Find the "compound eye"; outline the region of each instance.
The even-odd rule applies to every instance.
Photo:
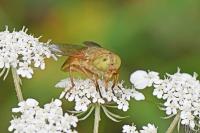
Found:
[[[106,59],[105,57],[103,60],[104,62],[108,60]]]

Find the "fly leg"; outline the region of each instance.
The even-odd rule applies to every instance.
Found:
[[[113,82],[112,89],[115,87],[118,81],[119,77],[119,73],[117,73],[113,75]]]
[[[108,87],[109,79],[106,79],[105,77],[105,89],[108,90]]]
[[[105,89],[108,90],[109,81],[111,81],[109,79],[111,78],[105,78]],[[111,87],[111,90],[114,95],[115,93],[113,89],[113,87]]]
[[[98,80],[97,82],[97,77],[95,76],[94,75],[92,79],[91,77],[92,73],[87,71],[86,69],[82,68],[81,69],[86,76],[94,82],[96,89],[99,89]]]
[[[71,83],[72,86],[70,87],[69,91],[74,88],[75,85],[74,80],[72,74],[73,70],[75,72],[82,72],[81,69],[78,69],[80,68],[75,65],[69,65],[68,70],[69,72],[69,76]]]
[[[98,82],[98,76],[94,74],[90,71],[84,68],[81,68],[81,69],[87,77],[91,79],[94,83],[96,88],[96,91],[98,91],[100,95],[101,99],[102,97],[102,96]],[[91,75],[93,75],[93,78],[91,78]]]
[[[114,89],[114,88],[116,85],[118,81],[119,75],[119,73],[117,73],[112,76],[113,82],[113,84],[111,88],[113,93],[114,94],[115,94]]]
[[[91,71],[84,67],[83,68],[80,68],[84,74],[94,82],[96,88],[96,91],[98,91],[100,95],[100,97],[102,98],[102,95],[100,90],[100,88],[98,83],[98,76],[93,73]],[[93,76],[93,77],[92,77]],[[92,78],[91,77],[92,77]]]
[[[119,77],[119,73],[117,73],[116,78],[116,79],[115,86],[118,81]],[[121,86],[117,85],[117,87],[121,90],[122,90]]]
[[[98,79],[96,75],[95,77],[95,83],[96,89],[99,93],[101,98],[103,98],[101,92],[98,82]]]
[[[72,76],[73,66],[69,66],[69,75],[71,83],[71,86],[69,90],[67,91],[69,91],[74,88],[75,84],[74,83],[73,77]]]

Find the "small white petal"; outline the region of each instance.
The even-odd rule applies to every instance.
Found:
[[[4,62],[2,61],[0,61],[0,68],[3,68],[4,66]]]
[[[140,101],[141,100],[145,100],[145,96],[141,93],[135,93],[134,96],[135,100]]]
[[[55,99],[54,103],[58,106],[58,107],[62,105],[62,103],[59,99]]]
[[[33,107],[37,106],[39,103],[34,99],[27,99],[26,102],[28,106]]]
[[[130,79],[131,83],[135,86],[136,89],[143,89],[147,87],[149,82],[148,76],[147,72],[142,70],[139,70],[131,74]]]

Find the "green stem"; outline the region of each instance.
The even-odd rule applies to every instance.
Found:
[[[98,133],[99,127],[99,123],[101,119],[100,116],[100,104],[96,104],[95,107],[95,113],[94,124],[93,133]]]
[[[17,73],[16,68],[12,68],[12,72],[14,83],[15,88],[17,96],[19,102],[23,101],[23,96],[21,90],[20,83],[20,79]]]
[[[173,133],[173,131],[180,119],[180,112],[178,112],[174,119],[167,130],[166,133]]]

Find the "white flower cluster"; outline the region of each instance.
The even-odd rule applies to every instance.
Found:
[[[169,116],[173,116],[180,112],[180,118],[181,124],[189,126],[194,130],[195,126],[199,126],[200,120],[200,82],[197,78],[197,74],[195,72],[193,76],[189,74],[185,73],[181,73],[179,69],[175,74],[171,75],[167,73],[164,79],[157,80],[157,82],[154,82],[153,85],[154,88],[153,95],[160,99],[161,99],[165,100],[163,110],[165,110],[167,115]]]
[[[10,132],[19,133],[76,133],[78,132],[71,128],[73,128],[77,126],[78,118],[74,116],[70,115],[69,116],[66,112],[64,115],[62,108],[61,107],[62,103],[61,101],[57,99],[48,104],[44,105],[44,108],[41,108],[37,105],[39,104],[36,100],[32,99],[26,99],[28,100],[18,103],[19,107],[17,108],[13,108],[12,111],[14,113],[18,113],[22,114],[18,117],[15,116],[11,122],[11,124],[8,129]]]
[[[2,73],[3,72],[7,69],[11,68],[16,68],[17,70],[17,74],[27,78],[32,78],[33,71],[32,66],[36,67],[40,67],[38,68],[43,69],[45,68],[45,64],[44,59],[47,58],[54,57],[52,58],[56,59],[56,57],[50,50],[48,44],[48,42],[46,43],[39,42],[39,38],[35,38],[31,35],[26,34],[27,30],[23,27],[22,31],[17,31],[9,32],[7,27],[5,31],[1,32],[0,33],[0,69],[3,69]]]
[[[112,82],[110,81],[107,88],[105,88],[105,84],[103,80],[98,80],[99,88],[99,92],[92,80],[88,79],[82,80],[84,79],[74,79],[75,86],[71,89],[71,82],[69,78],[62,80],[57,84],[56,85],[57,88],[65,88],[65,90],[61,93],[60,98],[66,97],[64,98],[68,100],[69,101],[75,101],[75,110],[78,111],[86,111],[91,104],[94,103],[107,104],[112,103],[110,104],[115,103],[118,105],[118,109],[125,111],[127,111],[129,107],[129,103],[128,102],[131,98],[135,98],[137,100],[144,100],[144,95],[133,88],[127,89],[123,86],[123,82],[119,83],[113,88],[112,87]]]
[[[157,129],[154,125],[150,124],[149,124],[146,126],[141,127],[144,129],[140,130],[139,132],[134,124],[130,125],[132,126],[128,125],[124,125],[123,128],[122,133],[157,133]]]

